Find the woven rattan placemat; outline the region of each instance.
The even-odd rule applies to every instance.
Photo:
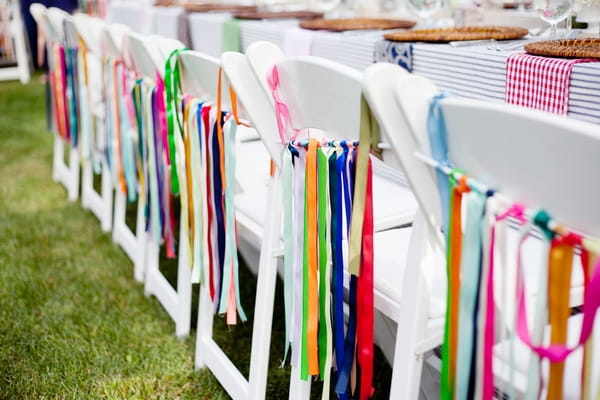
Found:
[[[405,29],[413,27],[416,22],[408,20],[384,19],[362,18],[354,18],[352,19],[318,19],[300,22],[300,27],[312,30],[325,30],[338,32],[351,30],[390,29]]]
[[[190,2],[183,4],[184,9],[189,12],[214,12],[218,11],[223,12],[256,12],[258,8],[256,6],[240,5],[233,4],[211,3],[196,3]]]
[[[466,27],[446,28],[405,31],[392,32],[384,35],[385,38],[392,41],[413,41],[442,42],[491,39],[500,40],[517,39],[522,37],[529,33],[527,29],[515,27],[493,26],[478,26],[474,27]]]
[[[592,38],[588,38],[586,39],[554,40],[530,43],[524,46],[526,52],[535,55],[554,57],[577,58],[600,58],[600,39]]]
[[[322,18],[324,14],[322,12],[304,11],[259,11],[257,12],[240,12],[234,13],[233,17],[240,19],[258,20],[267,19],[283,19],[288,18],[307,19],[311,19]]]

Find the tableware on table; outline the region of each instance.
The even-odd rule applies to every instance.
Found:
[[[408,3],[415,11],[419,16],[425,27],[430,27],[434,24],[432,20],[434,15],[442,8],[443,4],[443,0],[408,0]]]
[[[189,12],[254,12],[258,10],[257,6],[234,4],[210,3],[203,3],[187,2],[182,5],[185,10]]]
[[[276,19],[289,19],[293,18],[298,19],[313,19],[322,18],[324,14],[322,12],[306,11],[262,11],[248,12],[244,11],[242,12],[237,12],[233,14],[233,17],[239,19],[253,20]]]
[[[534,0],[534,8],[541,19],[550,25],[551,29],[551,37],[556,37],[556,32],[557,24],[569,17],[573,6],[573,0]]]
[[[393,41],[414,41],[437,42],[444,43],[454,41],[483,40],[488,40],[492,39],[499,40],[519,39],[527,35],[528,30],[523,28],[502,26],[475,26],[471,27],[466,27],[444,28],[392,32],[384,35],[385,39]]]
[[[588,38],[589,39],[554,40],[531,43],[525,45],[525,51],[530,54],[543,56],[571,58],[600,58],[600,39]]]
[[[407,29],[413,27],[416,21],[389,19],[365,18],[348,18],[346,19],[318,19],[303,21],[301,21],[299,25],[301,28],[313,30],[325,30],[337,32],[356,30],[370,30],[377,29],[381,30],[392,29]]]

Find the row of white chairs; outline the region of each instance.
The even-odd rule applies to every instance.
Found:
[[[270,157],[278,170],[283,149],[278,136],[271,91],[266,74],[276,65],[281,79],[280,98],[289,106],[293,128],[315,128],[327,132],[328,138],[358,140],[361,95],[365,96],[382,130],[383,163],[376,166],[375,199],[375,308],[381,313],[375,337],[393,366],[390,398],[417,398],[424,355],[442,343],[445,301],[444,240],[441,234],[441,205],[433,171],[414,156],[415,152],[429,154],[425,119],[430,98],[439,92],[429,80],[411,75],[391,64],[375,64],[362,74],[333,62],[313,57],[285,58],[278,47],[265,42],[252,44],[245,53],[224,53],[221,61],[193,51],[184,51],[179,55],[184,92],[216,99],[219,66],[236,92],[247,118],[258,133],[260,140],[239,140],[239,154],[247,164],[238,174],[240,190],[235,200],[240,242],[248,244],[260,261],[249,266],[258,274],[249,378],[245,378],[214,341],[212,333],[213,307],[206,289],[201,287],[196,346],[196,367],[208,367],[234,399],[263,399],[265,394],[278,258],[281,254],[281,182],[277,173],[270,179],[266,171],[254,172],[256,164],[266,167]],[[454,163],[516,199],[547,207],[555,217],[584,232],[598,236],[597,211],[593,205],[597,189],[590,182],[598,162],[594,156],[600,142],[594,126],[563,118],[502,105],[449,98],[441,103],[447,122],[450,157]],[[191,281],[189,265],[182,256],[179,260],[177,288],[172,287],[160,271],[158,263],[159,244],[150,239],[145,230],[144,204],[139,203],[135,232],[125,224],[126,194],[114,187],[105,160],[102,156],[102,191],[94,191],[92,162],[84,160],[81,184],[82,203],[99,217],[103,231],[112,229],[114,239],[134,262],[135,279],[145,282],[146,293],[156,296],[175,322],[178,337],[189,334],[191,313]],[[157,73],[164,76],[164,64],[171,51],[184,48],[180,42],[158,37],[142,37],[124,28],[81,15],[69,16],[55,9],[31,8],[45,26],[50,40],[68,45],[70,38],[82,38],[90,54],[96,55],[99,71],[105,58],[118,58],[145,80],[154,81]],[[63,164],[64,143],[57,135],[52,177],[66,185],[71,201],[78,197],[80,156],[78,148],[70,148],[68,165]],[[289,398],[307,398],[311,383],[301,381],[298,371],[293,369]],[[582,304],[582,276],[572,278],[571,304]],[[106,129],[102,104],[93,110],[99,133]],[[103,82],[98,79],[95,90],[101,94]],[[561,182],[561,186],[542,184],[551,180]],[[573,192],[578,196],[578,207],[573,206]],[[572,146],[572,152],[564,152],[565,142]],[[535,279],[536,269],[527,272]],[[396,333],[395,324],[402,326]]]

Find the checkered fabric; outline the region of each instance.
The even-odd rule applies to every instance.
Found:
[[[566,59],[542,57],[519,52],[508,57],[506,65],[506,84],[505,101],[508,103],[542,110],[558,114],[566,115],[568,111],[570,80],[571,72],[575,64],[583,62],[597,61],[592,59]]]

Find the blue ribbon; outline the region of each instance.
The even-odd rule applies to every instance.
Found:
[[[447,92],[442,92],[432,98],[429,107],[427,123],[428,133],[432,157],[443,166],[449,166],[447,140],[447,133],[442,109],[439,101],[450,96]],[[438,169],[436,172],[441,202],[443,231],[447,231],[449,203],[449,184],[447,175]]]
[[[357,303],[357,276],[351,275],[350,282],[349,305],[349,318],[345,341],[345,345],[343,363],[338,375],[338,379],[336,383],[335,390],[340,399],[344,400],[348,398],[347,392],[348,390],[351,369],[354,358],[356,337],[357,319],[356,307]],[[353,193],[354,163],[353,156],[356,156],[355,152],[350,153],[344,140],[340,144],[343,149],[342,155],[338,160],[338,165],[341,170],[341,176],[344,187],[344,199],[346,215],[346,225],[348,235],[350,230],[350,223],[352,212],[352,205],[351,201]]]
[[[68,107],[69,116],[70,134],[71,145],[73,148],[77,147],[78,141],[78,122],[77,111],[78,99],[76,82],[77,62],[77,56],[78,52],[77,48],[68,48],[66,54],[65,60],[67,84],[70,95]]]
[[[344,301],[343,294],[344,290],[343,285],[343,260],[342,243],[343,239],[342,230],[343,224],[342,220],[343,216],[342,211],[342,196],[340,172],[337,160],[337,154],[334,152],[329,159],[329,174],[331,217],[331,228],[332,266],[333,270],[332,279],[333,301],[333,317],[334,345],[336,356],[337,376],[339,377],[343,364],[344,356],[344,316],[343,309]]]

